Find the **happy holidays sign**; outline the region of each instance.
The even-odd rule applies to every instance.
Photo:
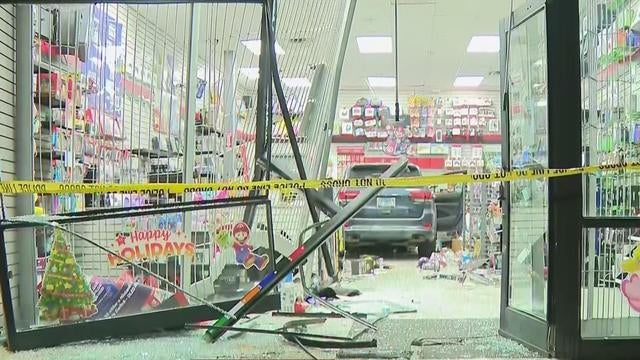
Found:
[[[135,230],[128,234],[118,234],[112,247],[114,251],[124,258],[131,262],[137,263],[145,261],[149,261],[165,259],[171,256],[185,256],[193,258],[195,254],[194,246],[184,234],[180,232],[176,232],[166,229],[153,229],[151,230]],[[115,267],[126,262],[112,254],[107,254],[107,258],[111,267]]]

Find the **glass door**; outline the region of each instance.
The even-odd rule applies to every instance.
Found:
[[[548,195],[548,181],[535,179],[515,181],[505,185],[506,219],[503,279],[501,322],[501,331],[505,334],[540,350],[547,351],[548,328],[547,323]],[[548,168],[547,56],[545,2],[537,1],[515,11],[512,19],[507,20],[504,33],[506,50],[503,62],[506,107],[505,113],[508,138],[503,145],[503,165],[511,170],[538,168]]]

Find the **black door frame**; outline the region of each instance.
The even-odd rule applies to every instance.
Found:
[[[580,273],[581,211],[581,177],[550,178],[548,188],[548,263],[549,269],[547,287],[547,319],[540,319],[508,307],[509,293],[509,183],[505,184],[503,191],[503,203],[505,211],[504,228],[500,334],[512,338],[532,348],[554,356],[571,357],[576,354],[576,338],[579,334]],[[503,168],[510,169],[508,93],[505,88],[507,56],[507,32],[538,12],[542,6],[545,14],[547,33],[548,133],[548,156],[549,168],[566,168],[581,166],[581,112],[579,22],[579,0],[530,0],[522,7],[514,11],[501,25],[501,58],[502,116],[503,142]]]

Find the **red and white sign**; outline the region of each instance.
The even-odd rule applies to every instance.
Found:
[[[128,235],[118,234],[113,245],[113,250],[128,261],[136,263],[144,261],[150,261],[164,259],[171,256],[187,256],[193,258],[195,254],[194,249],[194,244],[183,234],[176,233],[167,229],[154,229],[150,230],[134,230]],[[125,263],[122,259],[112,254],[108,253],[107,258],[111,267],[115,267],[121,264]]]

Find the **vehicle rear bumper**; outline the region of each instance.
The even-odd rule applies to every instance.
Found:
[[[365,245],[369,244],[373,245],[377,244],[400,245],[414,245],[426,241],[433,241],[435,237],[435,233],[432,229],[428,229],[420,225],[389,225],[378,223],[376,224],[366,224],[351,225],[344,228],[345,241],[349,244],[354,244]]]

